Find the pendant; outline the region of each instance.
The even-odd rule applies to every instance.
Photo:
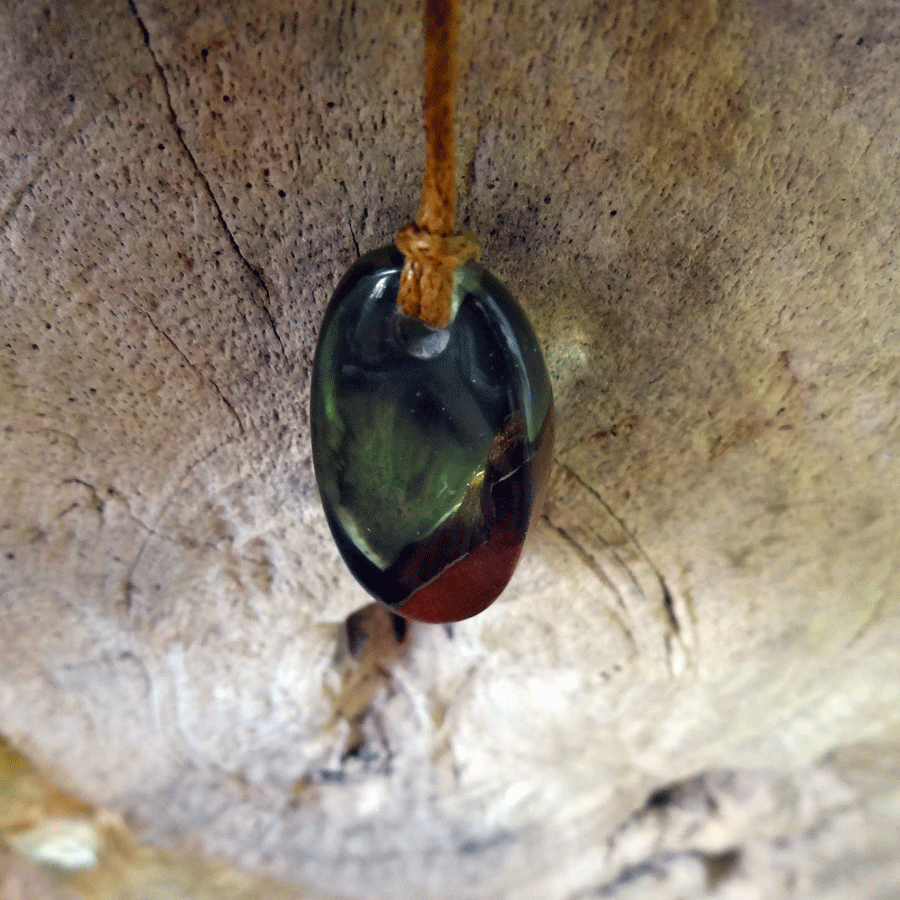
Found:
[[[384,247],[361,257],[343,277],[326,311],[315,352],[311,389],[311,432],[315,473],[326,517],[343,559],[364,588],[398,614],[423,622],[454,622],[480,613],[498,597],[511,578],[548,479],[552,457],[554,412],[551,384],[536,336],[522,309],[503,286],[478,263],[470,261],[455,271],[450,323],[436,330],[399,310],[396,299],[404,257],[395,247]]]

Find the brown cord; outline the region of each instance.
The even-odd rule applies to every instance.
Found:
[[[456,37],[457,25],[456,0],[426,0],[425,19],[425,82],[424,109],[427,150],[421,202],[415,222],[402,228],[395,243],[406,258],[400,281],[398,304],[404,313],[418,317],[430,327],[443,327],[448,323],[452,304],[453,272],[468,259],[478,258],[479,247],[473,234],[453,234],[455,203],[454,91],[456,72]]]

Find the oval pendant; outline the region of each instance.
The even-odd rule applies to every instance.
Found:
[[[511,578],[549,476],[553,441],[553,400],[549,377],[535,334],[523,311],[499,282],[477,263],[469,262],[456,271],[450,325],[434,330],[397,309],[397,294],[404,257],[395,247],[384,247],[359,259],[343,277],[326,311],[316,348],[311,387],[312,462],[328,524],[345,562],[363,587],[401,616],[425,622],[453,622],[478,614],[497,598]]]

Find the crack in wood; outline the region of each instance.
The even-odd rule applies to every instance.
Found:
[[[149,313],[145,313],[155,331],[159,334],[172,346],[183,361],[197,376],[200,381],[208,384],[212,387],[238,424],[241,434],[245,434],[245,428],[233,405],[221,390],[216,382],[211,378],[205,377],[200,370],[186,355],[170,335],[155,322]]]
[[[665,636],[665,650],[670,669],[674,673],[681,670],[685,659],[688,655],[683,635],[682,624],[677,614],[672,592],[661,570],[652,559],[635,535],[625,524],[599,492],[585,481],[568,465],[556,460],[556,466],[597,501],[625,536],[652,572],[660,591],[659,601],[665,618],[669,633]],[[622,559],[615,549],[601,535],[596,536],[606,546],[617,563],[627,574],[642,597],[649,601],[649,597],[632,570]]]
[[[166,74],[153,49],[148,30],[133,0],[128,0],[128,4],[137,24],[160,80],[169,117],[179,143],[200,184],[212,205],[218,220],[232,248],[245,268],[265,294],[267,301],[260,301],[259,305],[280,346],[283,356],[285,352],[285,346],[277,328],[275,320],[270,308],[272,293],[261,269],[250,262],[241,249],[225,218],[221,207],[216,198],[209,181],[201,169],[194,155],[188,146],[174,108]]]
[[[26,195],[30,193],[34,187],[63,149],[100,111],[95,103],[89,103],[80,115],[76,116],[57,136],[48,150],[36,159],[27,178],[11,194],[0,212],[0,233],[6,230]]]
[[[630,541],[647,564],[652,570],[662,592],[662,604],[673,632],[677,635],[681,635],[681,625],[675,613],[672,595],[664,576],[659,567],[655,564],[636,537],[627,527],[622,520],[613,510],[606,500],[591,486],[586,482],[569,466],[557,461],[557,465],[600,503]]]
[[[627,607],[620,592],[600,565],[588,551],[571,535],[563,528],[553,523],[548,514],[544,514],[541,518],[553,532],[569,546],[592,573],[615,597],[620,610],[609,609],[610,616],[622,630],[636,653],[638,653],[638,646],[633,632],[625,619],[627,612]]]
[[[71,484],[79,485],[87,490],[90,496],[90,503],[95,512],[99,514],[102,520],[105,508],[106,501],[101,498],[99,493],[94,485],[79,478],[75,477],[65,478],[61,483],[62,485]],[[75,506],[80,504],[72,504],[56,516],[57,519],[61,518]]]
[[[80,478],[71,477],[63,479],[59,484],[63,485],[74,484],[82,487],[89,493],[91,508],[100,516],[101,526],[105,522],[106,508],[111,499],[120,501],[125,508],[127,519],[150,535],[173,545],[179,546],[179,540],[158,531],[135,515],[132,511],[128,499],[120,492],[111,487],[106,490],[107,499],[103,499],[102,495],[96,486]],[[57,514],[55,519],[59,520],[75,509],[82,508],[82,503],[74,502]]]
[[[147,529],[149,533],[138,549],[126,573],[122,588],[122,595],[121,606],[125,614],[131,614],[133,607],[134,595],[138,586],[133,582],[134,574],[153,536],[160,536],[156,529],[141,523]],[[161,523],[178,493],[181,486],[195,469],[227,446],[234,442],[235,437],[229,437],[189,465],[177,480],[170,493],[163,503],[157,518],[157,527]]]
[[[355,234],[352,223],[352,215],[347,216],[347,222],[357,259],[361,257],[360,247]],[[345,181],[340,181],[340,186],[343,189],[352,213],[352,197]]]
[[[866,634],[869,631],[875,626],[881,617],[881,615],[887,604],[887,594],[882,594],[878,601],[872,606],[866,618],[848,640],[845,645],[844,650],[849,650],[859,643]]]
[[[348,218],[348,224],[357,259],[359,259],[361,256],[360,248],[353,229],[352,222],[350,218]]]

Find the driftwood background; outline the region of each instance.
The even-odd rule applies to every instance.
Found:
[[[544,516],[510,589],[486,614],[451,629],[416,626],[399,646],[375,613],[360,625],[370,636],[348,648],[345,619],[368,602],[338,559],[317,500],[308,444],[308,377],[318,321],[338,278],[357,253],[388,242],[416,210],[422,169],[420,10],[412,1],[184,3],[6,0],[0,17],[0,732],[86,800],[122,815],[142,841],[225,858],[250,871],[304,886],[303,897],[398,898],[896,898],[900,872],[900,15],[895,3],[682,0],[468,2],[461,8],[460,223],[480,235],[485,263],[520,297],[545,345],[559,410],[555,472]]]

